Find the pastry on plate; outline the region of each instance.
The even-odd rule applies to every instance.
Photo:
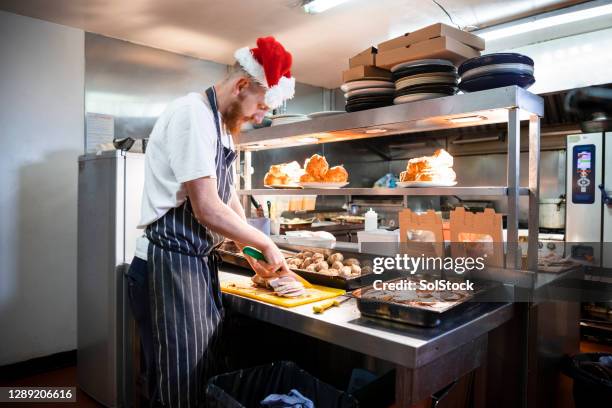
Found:
[[[328,163],[325,157],[319,154],[315,154],[306,160],[304,165],[305,173],[300,179],[301,182],[316,182],[339,183],[348,181],[348,174],[343,166],[335,166],[330,168]]]
[[[304,171],[297,161],[292,161],[294,162],[271,165],[269,171],[265,174],[264,181],[264,185],[270,186],[295,185],[299,182],[300,178],[304,173]]]
[[[314,177],[318,181],[322,181],[329,168],[329,166],[325,157],[318,154],[313,154],[310,158],[306,160],[304,167],[306,173]]]
[[[307,173],[304,173],[300,178],[300,182],[316,182],[317,180],[315,177]]]
[[[348,174],[344,167],[340,165],[341,166],[335,166],[330,168],[327,172],[324,177],[324,182],[346,182],[348,179]]]
[[[267,172],[264,178],[264,185],[270,186],[281,185],[285,185],[289,184],[290,180],[288,176],[284,175],[279,176],[275,176],[272,172]]]
[[[437,149],[432,156],[425,156],[412,159],[408,161],[406,170],[400,173],[400,182],[415,181],[446,182],[454,182],[456,179],[456,174],[452,168],[454,163],[451,155],[443,149]]]

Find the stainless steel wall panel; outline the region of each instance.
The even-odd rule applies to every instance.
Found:
[[[189,92],[202,91],[223,77],[227,71],[226,65],[198,59],[148,47],[91,33],[85,33],[85,106],[87,112],[92,112],[113,115],[115,119],[115,136],[122,137],[144,138],[148,136],[158,116],[169,102]]]

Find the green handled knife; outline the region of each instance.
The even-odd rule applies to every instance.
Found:
[[[242,251],[244,254],[249,256],[257,260],[266,261],[264,254],[259,250],[253,247],[249,246],[245,246]],[[290,272],[292,276],[299,280],[305,287],[310,288],[314,287],[308,281],[293,272]]]
[[[245,246],[242,251],[244,254],[249,256],[255,259],[260,260],[266,262],[265,257],[263,253],[257,249],[253,247],[249,246]]]

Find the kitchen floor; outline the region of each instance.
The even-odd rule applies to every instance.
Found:
[[[4,383],[0,383],[0,386],[10,387],[29,386],[75,386],[77,382],[77,373],[76,366],[72,366],[8,382]],[[612,346],[609,346],[591,342],[581,341],[580,352],[605,352],[612,353]],[[98,408],[103,406],[91,398],[81,390],[77,389],[77,407],[92,408]],[[567,399],[571,399],[572,389],[572,381],[569,379],[562,384],[562,392],[567,395]],[[66,407],[66,403],[37,403],[37,407],[63,408]],[[23,403],[3,403],[2,408],[7,407],[24,408]]]
[[[0,383],[0,386],[7,387],[46,386],[44,387],[74,387],[77,383],[77,371],[76,366],[72,366],[43,373],[23,378],[9,382]],[[77,388],[77,399],[76,404],[69,403],[70,407],[74,406],[86,408],[98,408],[104,406],[91,398],[82,391]],[[67,403],[36,403],[35,407],[63,408],[67,407]],[[8,407],[23,408],[28,404],[20,403],[1,403],[2,408]]]

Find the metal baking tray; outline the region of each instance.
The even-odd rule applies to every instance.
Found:
[[[301,276],[313,284],[342,289],[351,290],[370,285],[377,279],[380,279],[380,275],[369,273],[355,277],[347,278],[339,276],[331,276],[315,272],[291,268],[292,271]],[[243,254],[228,250],[220,247],[216,249],[222,260],[224,262],[248,269],[252,269]],[[352,257],[363,260],[361,254],[352,253],[348,251],[341,251],[348,257]],[[288,258],[296,255],[296,252],[281,249],[282,253]],[[340,251],[318,249],[314,248],[318,252],[326,252],[331,253]],[[313,247],[306,250],[312,251]]]
[[[359,276],[347,278],[340,276],[332,276],[316,272],[309,271],[301,269],[292,268],[293,271],[312,283],[319,284],[324,286],[349,290],[353,290],[370,285],[377,279],[381,279],[381,275],[378,275],[371,272],[363,274]],[[358,259],[362,264],[366,261],[371,261],[371,257],[358,252],[354,252],[346,250],[342,250],[325,248],[317,248],[284,244],[279,244],[279,247],[291,251],[293,256],[302,251],[320,252],[328,256],[334,253],[339,252],[343,254],[345,259],[352,258]],[[393,276],[386,272],[385,277],[390,278]]]
[[[373,273],[367,273],[359,276],[347,278],[340,276],[334,276],[326,275],[321,273],[292,268],[290,269],[307,280],[311,283],[329,287],[351,290],[357,289],[362,287],[370,285],[377,279],[377,275]]]
[[[437,309],[420,304],[407,304],[384,300],[374,299],[363,297],[364,294],[375,289],[373,287],[357,289],[350,294],[357,300],[357,305],[362,315],[377,318],[403,323],[425,327],[434,327],[439,325],[443,320],[450,319],[462,313],[466,313],[466,310],[478,306],[478,301],[482,296],[495,288],[500,287],[500,283],[485,281],[475,281],[475,288],[471,295],[469,295],[457,301],[449,302],[445,302],[444,307]],[[429,280],[424,277],[416,276],[418,278]],[[401,279],[395,279],[386,282],[397,281]]]

